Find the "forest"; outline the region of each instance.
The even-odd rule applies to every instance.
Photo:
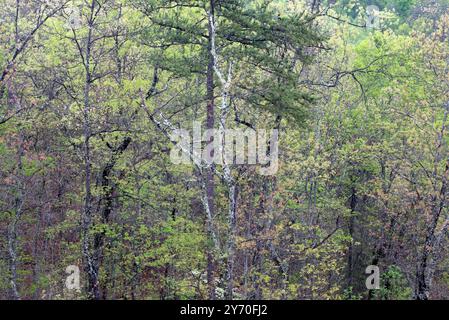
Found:
[[[449,300],[449,0],[0,0],[0,300]]]

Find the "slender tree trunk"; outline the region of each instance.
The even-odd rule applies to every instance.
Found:
[[[83,124],[84,144],[84,159],[85,181],[85,197],[82,221],[82,252],[85,263],[85,267],[88,277],[88,295],[90,299],[99,299],[98,277],[90,248],[90,238],[89,233],[92,222],[92,194],[91,185],[92,173],[91,152],[90,141],[91,135],[90,112],[90,96],[92,77],[91,75],[90,64],[92,45],[92,36],[93,30],[95,5],[96,1],[92,0],[90,7],[90,14],[88,22],[88,31],[84,56],[84,63],[86,75],[85,77],[84,92]]]
[[[100,201],[100,206],[102,203],[101,216],[101,222],[107,225],[110,221],[110,217],[113,211],[113,203],[115,188],[111,180],[111,175],[119,157],[128,147],[131,142],[131,138],[125,137],[120,145],[116,148],[112,149],[112,156],[103,169],[102,176],[101,187],[104,193]],[[103,261],[103,256],[105,237],[104,231],[96,233],[94,238],[93,257],[95,272],[98,276],[100,268]],[[102,295],[105,300],[107,297],[107,288],[108,282],[106,282],[106,286],[102,288],[103,293]]]
[[[19,136],[19,144],[17,152],[17,160],[18,162],[16,172],[16,196],[14,202],[14,216],[8,230],[8,252],[10,260],[10,281],[12,296],[14,300],[19,300],[20,296],[17,283],[17,226],[20,220],[22,214],[23,200],[23,188],[21,178],[22,171],[23,143],[23,133],[20,129]],[[17,48],[19,39],[18,23],[19,17],[19,11],[20,1],[16,0],[15,25],[15,42]]]
[[[213,129],[215,124],[215,108],[214,85],[214,58],[212,54],[212,42],[213,32],[211,24],[209,22],[208,29],[209,34],[208,43],[208,47],[209,59],[207,69],[207,79],[206,84],[207,88],[207,108],[206,129]],[[215,208],[214,200],[215,198],[215,186],[213,172],[212,168],[205,170],[205,176],[206,191],[208,206],[208,210],[206,226],[209,238],[212,238],[213,219]],[[209,244],[207,252],[207,276],[209,299],[212,300],[216,299],[215,292],[215,265],[216,265],[214,249]],[[210,0],[210,13],[213,20],[215,12],[215,0]],[[209,142],[213,142],[213,136]]]
[[[16,196],[14,202],[14,216],[8,230],[8,252],[10,260],[10,281],[12,296],[16,300],[20,300],[21,297],[19,291],[17,281],[17,241],[18,233],[17,229],[23,212],[24,195],[23,192],[23,176],[22,178],[23,166],[22,161],[24,153],[23,142],[24,144],[24,137],[22,129],[19,134],[19,144],[17,152],[16,186]]]
[[[227,253],[228,254],[226,280],[227,284],[226,291],[226,299],[231,300],[233,299],[234,279],[234,266],[235,262],[236,240],[236,197],[237,195],[235,182],[231,180],[228,184],[229,191],[228,198],[228,204],[229,206],[228,213],[229,235]]]
[[[352,239],[348,249],[347,264],[348,264],[347,268],[347,276],[348,288],[349,288],[353,286],[353,277],[354,269],[353,271],[354,263],[354,254],[353,239]],[[355,216],[354,216],[357,204],[357,196],[355,188],[352,188],[350,200],[350,205],[351,215],[349,219],[349,224],[348,229],[349,233],[352,238],[354,237]]]

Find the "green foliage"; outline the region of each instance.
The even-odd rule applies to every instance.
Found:
[[[5,76],[0,83],[0,232],[5,235],[0,243],[0,299],[13,297],[11,282],[16,282],[22,299],[88,299],[89,268],[97,269],[99,296],[106,299],[208,299],[213,291],[219,299],[228,297],[231,286],[234,299],[410,299],[416,283],[417,265],[435,268],[422,274],[433,275],[430,298],[449,297],[447,238],[443,237],[446,225],[449,136],[447,130],[448,1],[358,1],[352,0],[336,1],[325,14],[313,14],[307,1],[232,0],[215,1],[216,57],[212,56],[209,17],[211,0],[136,0],[94,1],[94,12],[82,1],[69,1],[67,8],[48,18],[39,30],[32,31],[38,14],[48,12],[41,1],[0,0],[0,75]],[[279,169],[275,176],[260,176],[254,165],[229,165],[229,175],[222,176],[223,165],[213,165],[214,177],[208,177],[209,168],[190,164],[174,165],[170,159],[171,144],[167,137],[173,128],[190,129],[193,121],[204,123],[214,109],[215,125],[230,128],[279,129]],[[380,290],[367,297],[364,269],[373,263],[384,267]],[[81,292],[72,292],[63,286],[69,264],[81,267]],[[365,29],[366,7],[374,3],[382,10],[380,30]],[[211,66],[212,62],[225,73],[232,63],[227,101],[222,101],[223,85]],[[72,30],[66,22],[73,7],[80,8],[80,25]],[[213,180],[213,211],[209,218],[204,201]],[[235,220],[232,215],[231,186],[237,190]],[[14,19],[18,3],[19,19],[16,32]],[[429,264],[421,263],[427,251]],[[222,102],[228,102],[229,110],[222,109]],[[29,38],[22,52],[16,51]],[[433,217],[436,228],[428,228]]]
[[[382,273],[381,278],[381,285],[380,290],[375,292],[374,296],[376,299],[387,300],[410,300],[412,297],[412,291],[407,280],[399,267],[393,265],[389,266],[386,272]]]

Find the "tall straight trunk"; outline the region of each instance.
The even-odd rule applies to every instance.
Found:
[[[212,45],[213,29],[210,23],[208,25],[208,57],[209,59],[207,69],[207,79],[206,83],[207,89],[206,95],[207,103],[207,108],[206,129],[213,129],[215,124],[215,108],[214,85],[214,58],[212,54]],[[213,173],[213,169],[207,169],[205,172],[206,178],[205,176],[206,193],[208,205],[208,211],[206,225],[208,237],[212,239],[213,218],[215,210],[214,202],[215,196],[215,186]],[[208,291],[209,299],[213,300],[216,298],[215,293],[215,263],[216,265],[214,250],[210,244],[207,251],[207,273]],[[214,17],[215,11],[215,0],[210,0],[210,13],[212,17]],[[209,142],[214,141],[212,136]]]
[[[348,287],[352,287],[353,286],[354,260],[354,254],[353,239],[352,239],[348,249],[347,264],[348,264],[347,268],[347,277]],[[357,204],[357,197],[356,190],[353,186],[351,193],[350,201],[350,205],[351,215],[349,219],[349,223],[348,230],[351,237],[354,237],[355,216],[354,216]]]
[[[91,134],[90,113],[90,96],[92,77],[90,68],[90,64],[92,45],[92,38],[94,18],[95,6],[96,1],[92,0],[90,7],[90,14],[88,22],[88,31],[84,56],[85,77],[84,92],[83,124],[84,146],[84,160],[85,182],[85,193],[84,206],[82,220],[82,252],[86,270],[88,277],[88,295],[90,299],[99,299],[98,278],[90,248],[90,240],[89,233],[92,222],[92,192],[91,188],[92,170],[91,150],[90,143]]]
[[[229,112],[229,106],[228,101],[232,77],[232,62],[229,63],[228,68],[227,79],[220,69],[218,63],[218,57],[216,49],[216,30],[214,12],[214,1],[211,0],[211,9],[208,14],[209,42],[209,49],[210,59],[209,68],[212,69],[211,80],[214,74],[218,75],[221,85],[221,113],[219,121],[220,133],[220,140],[218,144],[218,149],[213,152],[219,152],[223,159],[222,164],[223,172],[222,177],[225,182],[228,189],[228,221],[229,233],[227,249],[226,283],[225,298],[230,300],[233,298],[234,280],[234,270],[237,228],[236,223],[236,208],[237,194],[236,183],[232,175],[231,165],[223,154],[225,142],[226,123]]]
[[[229,300],[233,300],[234,278],[234,266],[235,262],[236,240],[236,201],[237,195],[235,182],[231,180],[228,184],[229,191],[228,192],[228,206],[229,204],[228,213],[229,235],[227,253],[228,254],[226,279],[227,285],[225,298]]]
[[[43,218],[47,210],[41,209],[38,214],[36,226],[34,233],[33,248],[33,257],[34,263],[32,275],[33,279],[33,283],[38,283],[39,279],[41,275],[40,272],[42,257],[43,252],[44,252],[40,246],[40,242],[42,233],[42,228],[44,228],[43,223]],[[39,195],[39,201],[40,205],[45,204],[46,186],[46,178],[44,175],[42,178],[41,191]],[[35,300],[39,299],[42,288],[36,287],[33,293],[33,299]]]
[[[21,217],[22,213],[23,201],[22,160],[24,152],[23,145],[24,141],[24,137],[22,129],[19,130],[19,143],[17,151],[17,165],[15,177],[16,195],[14,202],[14,214],[13,219],[8,229],[8,251],[10,262],[9,266],[10,270],[10,283],[12,296],[14,300],[19,300],[20,296],[17,284],[17,227]],[[15,23],[15,43],[18,47],[19,39],[19,13],[20,1],[16,0]],[[0,81],[2,81],[4,76],[1,77]],[[17,110],[21,109],[18,105]],[[13,102],[17,104],[17,100]],[[13,95],[13,99],[16,100],[16,99]]]
[[[18,232],[17,230],[23,211],[24,196],[23,191],[23,168],[22,161],[24,153],[23,143],[24,145],[24,137],[22,129],[19,134],[19,144],[17,152],[16,188],[16,196],[14,202],[14,216],[8,230],[8,252],[10,260],[10,281],[12,296],[13,299],[18,300],[21,298],[17,283],[17,242]]]
[[[103,168],[102,173],[101,187],[104,193],[99,203],[99,212],[102,203],[101,216],[101,222],[107,225],[110,221],[110,217],[113,212],[113,205],[114,193],[117,191],[111,179],[111,175],[120,155],[125,152],[132,140],[130,137],[125,137],[121,143],[117,148],[112,148],[112,154],[110,159]],[[93,258],[95,274],[99,275],[100,266],[102,265],[103,261],[105,241],[106,236],[104,231],[95,234],[93,248]],[[107,280],[110,278],[108,273],[106,273],[106,284],[101,290],[103,299],[107,299],[107,290],[109,283]]]

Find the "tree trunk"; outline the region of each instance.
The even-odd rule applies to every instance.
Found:
[[[85,78],[84,91],[83,126],[84,144],[84,159],[85,181],[85,193],[84,206],[82,220],[82,251],[86,270],[88,277],[88,297],[91,299],[99,299],[98,276],[90,249],[90,238],[89,233],[92,222],[92,201],[91,180],[92,176],[91,169],[91,156],[90,141],[91,135],[90,112],[90,96],[92,77],[91,75],[90,64],[92,45],[93,22],[96,1],[92,0],[90,7],[90,16],[88,22],[88,32],[86,40],[86,45],[84,57],[84,65],[86,74]]]
[[[446,231],[449,221],[447,218],[442,229],[437,233],[437,226],[444,208],[446,207],[446,203],[449,169],[449,158],[446,158],[446,162],[444,171],[442,174],[441,189],[432,196],[431,217],[426,232],[426,237],[423,249],[417,269],[416,276],[415,299],[420,300],[428,300],[430,296],[430,292],[433,275],[435,270],[436,252],[438,251],[441,240]],[[441,152],[441,147],[443,144],[444,134],[446,130],[446,124],[449,114],[449,101],[444,105],[445,109],[442,126],[441,130],[438,135],[437,142],[438,147],[435,154],[435,161],[433,176],[437,177],[439,176],[437,170],[439,162],[443,159],[443,152]]]
[[[14,300],[20,300],[20,294],[18,289],[17,280],[17,228],[23,212],[24,195],[23,192],[23,180],[22,173],[23,169],[22,160],[24,153],[23,145],[24,139],[22,129],[19,134],[19,140],[20,138],[17,154],[16,186],[16,196],[14,202],[14,215],[13,220],[10,225],[8,231],[8,252],[10,260],[10,281],[12,296]]]
[[[237,195],[235,183],[234,181],[229,181],[228,186],[229,190],[228,199],[228,203],[229,207],[228,212],[229,235],[228,244],[228,252],[226,280],[227,284],[225,297],[228,301],[233,299],[234,280],[234,265],[235,261],[236,241],[236,197]]]
[[[110,220],[110,216],[113,209],[113,201],[115,190],[111,180],[110,176],[117,162],[118,158],[128,147],[131,142],[131,138],[125,137],[121,144],[116,148],[112,149],[112,156],[103,169],[101,185],[104,194],[99,204],[103,203],[103,207],[101,211],[101,222],[104,224],[108,224]],[[93,257],[95,272],[98,276],[103,257],[103,251],[105,236],[104,229],[102,231],[96,234],[94,238]],[[106,298],[106,288],[103,288],[103,298]]]
[[[215,122],[215,108],[214,85],[214,58],[211,51],[212,49],[212,41],[213,33],[212,26],[209,22],[208,27],[208,47],[209,59],[207,69],[207,79],[206,83],[207,89],[207,110],[206,129],[213,129]],[[209,238],[212,238],[213,219],[215,208],[214,204],[215,194],[215,186],[213,173],[213,169],[207,169],[205,172],[206,178],[205,176],[206,192],[209,212],[206,218],[206,226]],[[215,300],[215,263],[216,265],[214,249],[208,245],[207,256],[207,276],[209,299],[211,300]],[[210,0],[210,13],[213,19],[215,12],[215,0]],[[209,142],[209,143],[213,141],[213,136]]]

